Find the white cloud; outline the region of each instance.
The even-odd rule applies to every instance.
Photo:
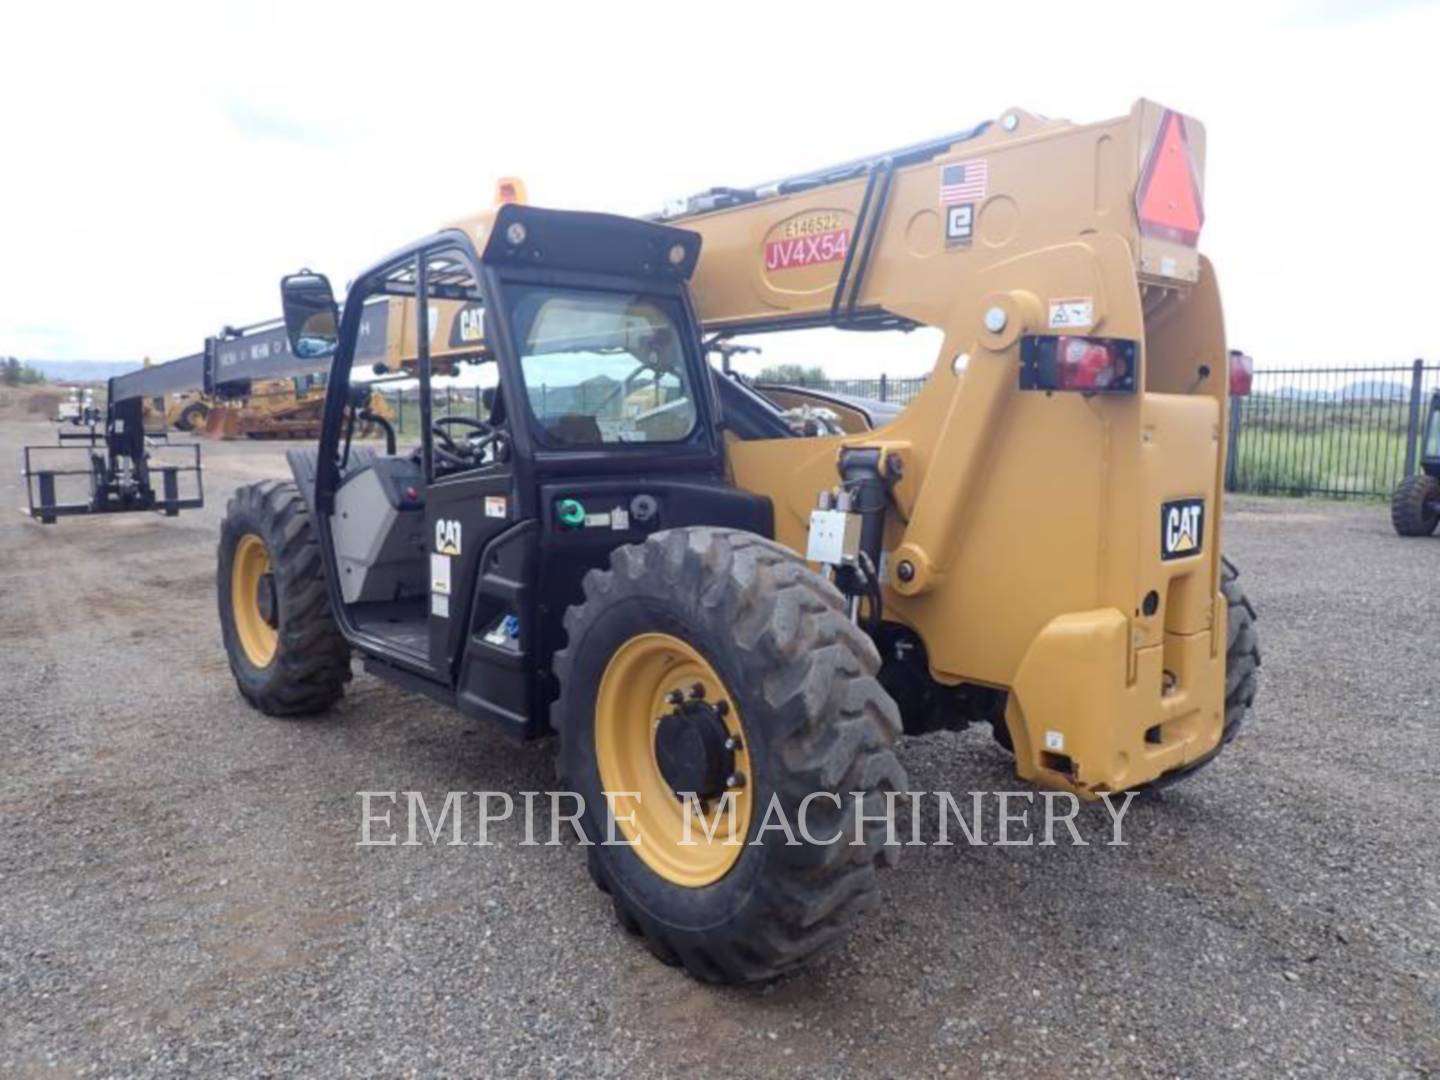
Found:
[[[1142,94],[1196,115],[1208,125],[1207,224],[1202,244],[1219,267],[1231,340],[1266,364],[1398,361],[1440,351],[1428,315],[1435,279],[1433,42],[1440,39],[1440,9],[1433,5],[1325,3],[1311,5],[1009,4],[974,5],[542,4],[445,3],[304,5],[295,3],[27,5],[9,10],[0,89],[0,353],[87,358],[165,357],[191,352],[216,327],[273,315],[280,274],[308,264],[342,281],[383,252],[489,201],[498,175],[524,176],[536,203],[637,213],[710,185],[749,183],[954,130],[1014,106],[1085,121],[1119,114]]]

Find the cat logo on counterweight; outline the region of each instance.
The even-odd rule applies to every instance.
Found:
[[[1202,549],[1204,521],[1204,500],[1199,497],[1164,502],[1161,509],[1161,552],[1163,561],[1198,555]]]

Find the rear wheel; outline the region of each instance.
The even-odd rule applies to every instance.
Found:
[[[1427,474],[1421,473],[1402,480],[1393,493],[1391,503],[1391,516],[1394,529],[1400,536],[1424,536],[1433,535],[1440,521],[1440,480]]]
[[[242,695],[259,710],[273,716],[298,716],[322,712],[338,700],[351,675],[349,647],[333,619],[326,590],[323,563],[304,500],[293,482],[268,481],[239,487],[228,504],[218,551],[217,587],[222,634],[230,666]]]
[[[621,925],[644,937],[654,954],[709,982],[743,982],[770,978],[802,962],[837,937],[877,900],[876,869],[893,863],[897,848],[885,845],[886,791],[904,791],[905,778],[891,747],[900,727],[897,708],[873,677],[880,661],[871,641],[846,618],[841,594],[783,547],[742,531],[695,528],[671,530],[612,553],[610,570],[586,575],[584,603],[566,613],[567,647],[554,658],[562,690],[555,709],[562,781],[585,801],[582,817],[592,877],[611,897]],[[871,820],[856,825],[856,797]]]

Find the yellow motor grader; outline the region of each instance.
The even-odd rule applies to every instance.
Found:
[[[1212,759],[1239,729],[1253,701],[1259,657],[1252,610],[1221,550],[1228,360],[1215,270],[1199,253],[1205,132],[1194,119],[1143,101],[1119,118],[1084,126],[1014,111],[956,135],[753,187],[712,189],[646,221],[506,203],[390,254],[354,279],[341,310],[325,277],[305,270],[281,282],[289,347],[296,356],[331,356],[319,445],[289,452],[292,476],[238,488],[221,529],[217,582],[224,643],[241,694],[271,716],[316,714],[339,701],[358,653],[367,671],[526,739],[557,733],[563,786],[577,795],[590,870],[623,924],[662,958],[712,982],[766,979],[803,962],[877,902],[876,873],[897,855],[886,839],[887,796],[907,788],[893,745],[898,734],[989,723],[1025,778],[1088,798],[1181,779]],[[805,436],[773,401],[707,362],[735,338],[806,327],[938,329],[941,342],[924,391],[889,422],[830,398],[844,434]],[[351,445],[368,391],[367,329],[380,312],[421,384],[422,436],[414,449]],[[486,391],[483,417],[431,416],[429,382],[438,368],[469,363]]]
[[[160,399],[167,425],[179,431],[205,435],[217,439],[244,438],[257,439],[315,439],[319,438],[325,394],[323,379],[309,375],[280,379],[259,380],[232,390],[224,396],[187,391]],[[368,406],[372,414],[388,419],[393,419],[393,412],[382,394],[374,393]]]

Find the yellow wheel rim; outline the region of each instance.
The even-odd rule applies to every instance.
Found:
[[[261,607],[261,585],[271,589],[271,562],[268,550],[259,536],[251,533],[242,537],[237,545],[232,561],[231,602],[234,625],[241,647],[250,663],[257,668],[266,668],[273,660],[278,644],[278,631],[266,618]]]
[[[742,720],[734,698],[704,657],[685,641],[667,634],[646,632],[629,639],[613,655],[602,676],[596,702],[595,725],[596,752],[602,789],[610,795],[619,833],[633,845],[631,849],[654,873],[675,884],[696,889],[716,882],[728,872],[742,853],[751,821],[754,782]],[[677,708],[676,694],[686,701],[702,700],[717,710],[728,734],[739,744],[733,751],[733,774],[740,783],[727,785],[724,794],[699,806],[694,799],[682,803],[662,772],[655,741],[661,720]]]

